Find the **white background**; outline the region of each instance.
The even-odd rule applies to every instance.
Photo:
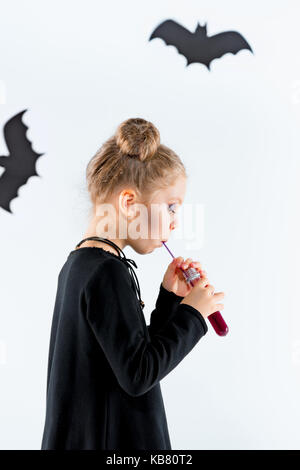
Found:
[[[47,364],[51,322],[58,274],[69,253],[84,236],[90,206],[85,185],[85,166],[105,139],[111,136],[120,122],[131,117],[142,117],[154,123],[160,131],[162,143],[174,149],[182,159],[189,175],[185,203],[204,204],[204,240],[199,249],[190,250],[185,240],[175,239],[175,231],[167,244],[176,256],[190,257],[201,262],[215,288],[226,292],[224,316],[231,330],[226,338],[218,337],[208,322],[208,332],[188,355],[161,383],[173,449],[299,449],[300,389],[299,251],[300,91],[300,7],[297,1],[163,1],[25,1],[1,1],[0,22],[0,125],[25,108],[29,110],[23,115],[34,150],[44,154],[37,162],[38,176],[31,177],[11,204],[12,214],[0,209],[1,238],[0,249],[1,268],[0,353],[0,449],[39,449],[44,425]],[[211,63],[211,71],[197,62],[186,67],[186,58],[160,39],[148,40],[155,27],[165,19],[174,19],[193,32],[197,24],[206,22],[209,36],[227,30],[238,30],[247,40],[255,53],[243,49],[237,55],[227,54]],[[135,260],[148,324],[163,275],[171,258],[163,246],[148,256],[139,255],[128,247],[124,253]],[[3,132],[0,138],[0,155],[7,155]]]

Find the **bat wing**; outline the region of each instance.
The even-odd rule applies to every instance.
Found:
[[[167,45],[171,45],[176,47],[179,53],[185,56],[189,62],[190,51],[194,41],[193,33],[176,22],[172,20],[167,20],[163,22],[154,30],[149,39],[149,41],[155,38],[160,38],[164,40]]]
[[[235,31],[227,31],[213,36],[208,37],[207,42],[208,47],[210,54],[210,61],[216,58],[219,58],[227,53],[237,54],[236,53],[243,49],[248,49],[253,53],[252,49],[248,43],[241,34]]]
[[[14,198],[18,196],[18,191],[21,186],[24,185],[31,176],[40,176],[36,171],[36,161],[43,153],[40,154],[35,152],[30,141],[26,136],[26,132],[28,128],[22,121],[22,115],[28,110],[24,110],[16,115],[7,122],[4,127],[4,135],[7,148],[9,151],[9,156],[3,157],[5,156],[0,157],[0,165],[6,169],[0,177],[0,206],[9,212],[12,212],[10,208],[10,203]]]

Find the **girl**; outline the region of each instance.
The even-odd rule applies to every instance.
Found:
[[[224,296],[223,292],[215,293],[199,263],[178,256],[168,267],[161,283],[155,307],[151,314],[150,324],[146,326],[138,281],[132,266],[137,267],[134,261],[127,258],[122,249],[128,245],[141,254],[146,254],[161,246],[175,227],[175,206],[183,202],[187,177],[183,163],[172,150],[161,144],[158,130],[151,122],[137,118],[127,120],[120,124],[115,134],[105,142],[89,163],[87,169],[87,183],[92,203],[92,217],[84,237],[70,253],[59,274],[50,338],[47,379],[46,414],[41,449],[170,450],[171,446],[161,389],[160,381],[177,366],[207,332],[206,317],[212,313],[223,308],[223,304],[217,303]],[[185,269],[194,266],[202,275],[193,288],[185,283],[180,267]],[[168,235],[162,236],[161,227],[152,215],[161,210]],[[141,232],[134,231],[138,211]],[[144,237],[146,227],[153,235],[153,228],[157,237]],[[108,213],[103,226],[103,206]]]

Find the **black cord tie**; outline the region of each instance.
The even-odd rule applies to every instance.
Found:
[[[108,239],[94,236],[93,237],[89,237],[82,240],[76,245],[76,249],[77,248],[84,242],[88,240],[92,240],[101,241],[108,244],[113,247],[117,250],[119,259],[123,262],[125,263],[129,270],[130,275],[132,280],[132,284],[140,303],[142,309],[144,308],[145,304],[141,299],[140,288],[139,282],[135,272],[132,266],[130,265],[132,265],[136,268],[138,267],[137,266],[134,260],[132,259],[127,258],[125,254],[120,247],[118,247],[115,243]]]

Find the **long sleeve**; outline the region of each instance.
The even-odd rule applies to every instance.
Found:
[[[150,334],[157,332],[169,321],[173,314],[176,308],[184,297],[179,296],[172,292],[165,289],[161,282],[159,290],[159,293],[156,301],[155,308],[151,313],[150,318],[150,323],[147,327]]]
[[[168,321],[155,332],[148,329],[136,296],[131,284],[131,278],[127,267],[115,258],[108,258],[95,270],[85,288],[87,320],[110,365],[113,372],[121,387],[131,396],[138,396],[147,392],[177,366],[207,332],[207,325],[201,313],[191,306],[184,304],[178,304]]]

